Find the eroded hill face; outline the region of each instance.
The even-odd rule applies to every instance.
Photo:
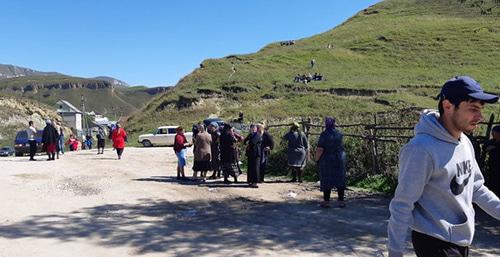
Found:
[[[129,120],[130,129],[134,132],[147,131],[161,124],[176,124],[187,126],[208,116],[215,115],[228,119],[236,117],[239,111],[244,111],[247,121],[278,120],[301,117],[320,117],[334,114],[340,121],[355,120],[371,112],[394,110],[405,107],[434,108],[437,104],[434,98],[445,81],[456,75],[470,75],[480,82],[487,91],[500,92],[500,78],[498,74],[500,55],[500,3],[495,0],[388,0],[363,10],[334,29],[308,38],[295,40],[293,44],[271,43],[256,53],[247,55],[234,55],[219,59],[206,59],[190,74],[180,80],[174,89],[155,99],[138,114]],[[321,74],[323,80],[312,80],[307,83],[300,79],[294,82],[295,77]],[[495,112],[499,106],[489,106],[486,113]]]
[[[50,119],[56,121],[60,121],[59,115],[49,107],[30,100],[11,97],[0,96],[0,146],[8,145],[12,146],[17,131],[21,129],[26,129],[28,125],[28,121],[33,120],[35,128],[42,129],[45,125],[45,120]]]
[[[52,106],[58,101],[62,99],[68,101],[79,108],[81,107],[83,95],[87,111],[94,111],[107,116],[112,119],[116,119],[127,116],[141,108],[148,102],[158,94],[165,92],[168,88],[159,87],[155,88],[118,86],[109,81],[96,79],[86,79],[59,75],[57,76],[27,76],[0,80],[0,95],[20,97],[28,98]]]

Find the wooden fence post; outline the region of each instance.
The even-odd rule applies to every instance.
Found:
[[[306,124],[305,125],[305,129],[306,137],[309,139],[311,124],[311,118],[307,118]]]
[[[372,175],[378,174],[378,169],[379,171],[378,164],[378,155],[376,139],[376,132],[377,121],[376,114],[374,114],[374,124],[370,126],[369,127],[369,143],[371,151],[372,161]]]

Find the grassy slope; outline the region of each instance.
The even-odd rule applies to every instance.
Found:
[[[198,68],[180,81],[173,90],[155,99],[137,115],[130,120],[129,128],[134,132],[147,131],[161,124],[178,124],[186,126],[211,114],[227,118],[234,117],[241,109],[249,120],[277,120],[289,117],[335,115],[342,120],[356,116],[351,114],[388,110],[404,106],[433,107],[437,104],[431,97],[436,95],[443,82],[454,75],[467,74],[477,79],[486,90],[499,92],[500,78],[498,74],[500,61],[500,8],[488,0],[483,6],[474,6],[477,1],[435,0],[387,0],[359,13],[334,29],[312,37],[300,40],[293,46],[281,46],[277,43],[272,43],[254,54],[229,56],[225,58],[204,60],[202,68]],[[396,91],[385,94],[379,93],[376,97],[350,96],[341,96],[310,91],[331,88],[373,89],[392,89]],[[292,81],[296,73],[322,73],[327,80],[308,84],[308,92],[295,92],[286,85],[305,87]],[[181,96],[200,100],[200,89],[217,94],[220,98],[202,99],[193,107],[180,109],[174,107],[175,101]],[[248,91],[237,93],[227,91],[228,87],[243,88]],[[493,7],[490,15],[481,15],[481,9]],[[490,106],[487,112],[498,112],[498,106]],[[312,58],[316,60],[315,68],[310,68],[309,62]],[[390,105],[377,103],[374,99],[385,100]],[[231,76],[233,65],[237,71]],[[326,48],[327,44],[332,44],[334,48]]]

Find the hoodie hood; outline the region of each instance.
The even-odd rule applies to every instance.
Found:
[[[426,134],[436,138],[443,141],[455,144],[459,144],[459,141],[453,137],[439,121],[440,116],[438,111],[434,110],[427,109],[422,112],[420,119],[414,130],[415,135],[422,134]]]

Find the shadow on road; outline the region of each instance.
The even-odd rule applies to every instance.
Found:
[[[132,179],[134,180],[132,181],[152,182],[165,183],[169,183],[185,185],[195,185],[213,188],[217,187],[222,188],[244,188],[250,186],[245,182],[238,182],[234,183],[230,177],[231,183],[227,184],[220,180],[211,180],[203,181],[202,179],[188,178],[182,179],[178,179],[172,176],[153,176],[149,178]]]
[[[137,204],[110,204],[81,209],[72,213],[37,215],[16,223],[0,225],[0,237],[13,239],[28,238],[52,238],[64,241],[71,241],[86,238],[96,239],[97,244],[108,247],[133,246],[138,254],[153,252],[170,252],[180,256],[197,256],[209,254],[230,254],[235,250],[246,256],[256,255],[257,249],[297,249],[301,251],[329,254],[333,251],[339,253],[352,254],[352,246],[364,246],[366,253],[370,255],[384,243],[385,227],[384,219],[374,219],[366,217],[386,217],[385,200],[353,200],[351,207],[341,210],[334,209],[324,210],[318,209],[316,202],[279,203],[254,201],[244,198],[235,198],[222,202],[191,201],[187,202],[173,202],[145,199]],[[364,206],[364,211],[360,212],[356,206]]]
[[[262,202],[240,197],[219,201],[190,201],[170,202],[166,200],[143,199],[134,204],[109,204],[86,208],[68,213],[39,215],[30,217],[24,220],[0,225],[0,237],[11,239],[32,238],[42,238],[57,239],[63,242],[80,240],[85,237],[99,245],[107,247],[133,247],[136,254],[160,252],[169,253],[176,256],[200,256],[210,254],[217,256],[256,256],[259,250],[279,251],[284,249],[299,250],[296,255],[307,252],[328,255],[336,254],[343,255],[372,256],[385,249],[387,210],[388,199],[379,197],[371,198],[350,199],[347,209],[319,209],[316,202],[309,201],[287,202]],[[498,250],[499,222],[480,215],[478,234],[483,238],[490,238],[489,244],[481,244],[482,239],[476,240],[482,248],[483,253],[493,253]],[[479,253],[474,256],[484,256]]]

